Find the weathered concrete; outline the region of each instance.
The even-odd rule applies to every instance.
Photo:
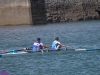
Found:
[[[98,6],[96,10],[96,13],[97,11],[100,16],[100,0],[98,2]]]
[[[73,21],[88,20],[96,19],[100,19],[99,14],[95,11],[97,8],[100,0],[99,1],[97,0],[45,0],[46,2],[47,16],[47,21],[50,22],[58,22]]]
[[[31,24],[31,19],[30,12],[29,8],[30,10],[30,5],[28,0],[0,0],[0,25],[15,25],[26,24],[24,25],[29,24]]]

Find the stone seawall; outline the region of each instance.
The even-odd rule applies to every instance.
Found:
[[[0,0],[0,25],[19,25],[24,24],[22,25],[37,24],[46,23],[59,22],[74,21],[87,20],[96,19],[100,19],[99,13],[94,10],[100,10],[98,9],[100,6],[100,0]],[[44,7],[45,5],[45,9]],[[40,13],[41,12],[43,13]]]
[[[46,12],[47,16],[47,22],[60,22],[73,21],[88,20],[96,19],[100,19],[99,15],[95,10],[98,8],[100,0],[44,0],[46,1],[45,5],[46,3],[47,14]]]

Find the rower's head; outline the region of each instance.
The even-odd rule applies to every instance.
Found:
[[[58,41],[60,39],[57,37],[54,39]]]
[[[40,42],[42,40],[39,38],[37,38],[37,41]]]

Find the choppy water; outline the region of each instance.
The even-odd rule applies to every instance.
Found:
[[[96,20],[98,21],[89,21],[75,22],[57,23],[44,25],[32,26],[4,26],[0,27],[0,50],[20,49],[26,47],[31,47],[36,38],[39,37],[41,38],[43,43],[49,45],[51,45],[52,42],[57,35],[59,37],[61,42],[69,46],[69,48],[89,48],[93,49],[96,48],[100,48],[100,20]],[[0,71],[7,71],[11,74],[9,75],[100,75],[100,51],[95,51],[85,52],[81,51],[77,52],[73,51],[65,52],[66,51],[62,51],[60,52],[52,52],[41,54],[43,53],[38,53],[23,55],[7,56],[0,58]]]

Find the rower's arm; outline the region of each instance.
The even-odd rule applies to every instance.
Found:
[[[63,44],[59,44],[62,46],[67,48],[69,47]]]
[[[50,48],[50,46],[44,45],[43,44],[44,48]]]

